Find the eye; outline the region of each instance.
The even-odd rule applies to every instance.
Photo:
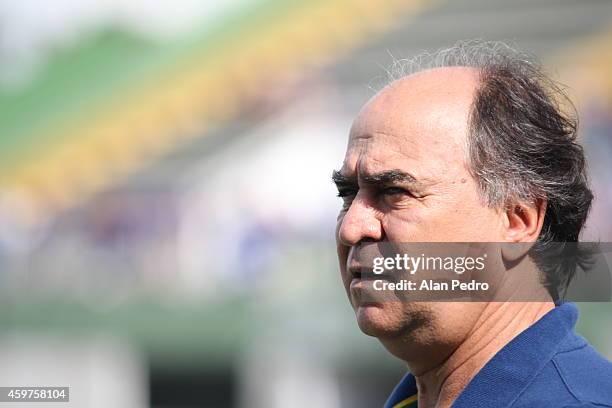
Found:
[[[385,203],[390,206],[397,206],[406,203],[413,198],[413,196],[410,191],[400,187],[386,187],[380,191],[381,196]]]
[[[337,196],[343,199],[343,209],[345,209],[349,207],[357,193],[357,189],[351,188],[338,188],[338,191]]]
[[[390,196],[397,195],[411,195],[409,191],[403,188],[399,187],[388,187],[383,189],[381,192],[384,195]]]
[[[353,197],[357,194],[357,190],[356,189],[348,188],[338,188],[338,191],[337,196],[342,198]]]

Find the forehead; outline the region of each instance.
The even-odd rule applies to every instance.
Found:
[[[383,90],[365,105],[355,120],[351,129],[343,171],[348,173],[363,172],[369,173],[393,168],[431,173],[437,165],[441,172],[453,166],[463,166],[465,154],[465,146],[470,108],[477,83],[477,76],[474,70],[467,68],[442,68],[421,72],[396,81]]]

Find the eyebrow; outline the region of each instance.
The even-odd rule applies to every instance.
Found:
[[[382,185],[395,182],[416,183],[417,181],[413,176],[399,169],[395,169],[361,176],[361,180],[366,184],[377,185]],[[355,177],[347,176],[336,170],[334,170],[332,174],[332,179],[335,184],[339,186],[349,186],[356,185],[357,181]]]

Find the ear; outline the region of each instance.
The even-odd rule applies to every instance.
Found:
[[[535,242],[540,234],[544,220],[547,203],[545,199],[539,199],[530,205],[520,202],[507,207],[503,215],[504,237],[506,242]]]
[[[533,244],[537,239],[541,231],[545,215],[547,204],[546,200],[541,199],[530,205],[523,203],[516,203],[507,207],[503,215],[503,235],[507,244],[502,246],[502,255],[505,262],[515,262],[519,260],[527,254]]]

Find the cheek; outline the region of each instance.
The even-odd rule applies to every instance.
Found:
[[[382,224],[386,238],[393,242],[423,242],[486,241],[497,242],[499,238],[497,233],[499,225],[495,210],[485,206],[472,197],[461,197],[446,195],[440,197],[432,198],[424,205],[412,208],[389,212],[384,216]]]
[[[500,236],[499,234],[500,218],[497,210],[487,205],[476,192],[468,191],[462,201],[462,205],[457,205],[451,217],[446,220],[458,233],[462,234],[465,240],[476,241],[486,241],[495,242],[499,241]]]
[[[350,250],[350,247],[345,246],[339,243],[337,243],[337,253],[340,270],[343,276],[343,278],[346,274],[346,265]]]
[[[382,221],[382,225],[386,239],[392,242],[408,242],[415,241],[422,234],[423,226],[422,209],[418,209],[405,209],[397,211],[392,211],[385,214]]]
[[[350,248],[342,244],[339,239],[339,230],[342,223],[344,213],[341,213],[338,217],[335,232],[335,236],[337,248],[337,252],[339,267],[341,274],[342,279],[346,287],[348,284],[348,279],[346,265],[350,250]]]
[[[341,211],[338,216],[335,231],[335,238],[337,246],[338,256],[340,257],[341,252],[345,251],[344,250],[343,248],[347,248],[346,246],[341,243],[339,234],[344,218],[345,212]]]

